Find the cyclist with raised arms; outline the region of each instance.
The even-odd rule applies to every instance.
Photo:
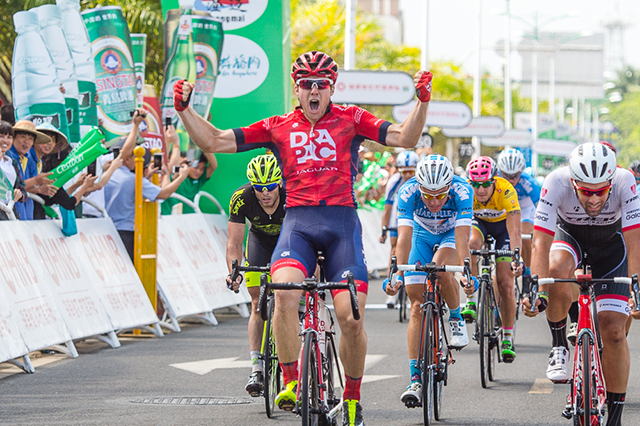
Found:
[[[433,261],[438,265],[464,264],[464,259],[470,257],[469,241],[472,217],[473,201],[473,190],[463,178],[455,175],[452,165],[446,157],[439,155],[429,155],[420,160],[416,169],[416,176],[403,184],[398,195],[398,233],[397,258],[399,264],[429,263]],[[385,279],[385,291],[391,295],[395,294],[404,282],[408,296],[411,302],[411,313],[407,331],[411,382],[401,397],[402,402],[409,407],[419,406],[421,399],[421,374],[417,359],[420,352],[420,343],[422,319],[422,310],[420,305],[425,302],[424,289],[427,274],[423,272],[406,272],[403,277],[400,273],[396,277],[396,284],[390,287]],[[460,314],[459,286],[452,273],[439,273],[440,291],[450,310],[449,322],[451,334],[450,347],[461,350],[469,341],[465,323]],[[433,249],[437,243],[439,247],[435,255]]]
[[[331,103],[339,68],[332,58],[323,52],[313,51],[303,54],[294,61],[291,74],[300,106],[288,114],[268,118],[246,127],[227,130],[218,129],[198,115],[188,104],[195,85],[181,80],[174,85],[174,105],[191,138],[203,151],[231,153],[264,147],[269,147],[280,161],[287,194],[286,212],[280,238],[272,257],[271,275],[274,282],[301,282],[316,270],[316,254],[319,249],[324,251],[327,280],[345,282],[348,273],[352,273],[358,285],[358,300],[362,314],[366,302],[368,277],[362,243],[361,226],[357,216],[353,185],[357,171],[358,148],[366,138],[387,146],[410,148],[416,144],[424,127],[431,90],[432,73],[420,70],[414,77],[419,102],[400,126],[378,118],[358,106],[338,106]],[[362,319],[356,321],[352,314],[349,293],[344,291],[333,293],[334,308],[341,331],[339,351],[346,377],[343,399],[343,425],[364,426],[360,396],[360,387],[367,347],[367,338]],[[278,355],[282,367],[285,389],[275,398],[279,408],[291,410],[295,407],[300,347],[298,313],[300,291],[275,291],[274,333]]]
[[[505,149],[499,155],[497,159],[497,164],[499,171],[499,175],[507,180],[515,189],[517,194],[521,212],[521,230],[523,234],[532,234],[534,223],[535,210],[540,198],[540,188],[532,176],[524,171],[526,164],[522,152],[516,149]],[[521,254],[524,261],[525,265],[531,265],[531,240],[522,240]],[[523,275],[523,293],[528,291],[531,273],[529,266],[526,266]]]
[[[532,272],[540,277],[561,278],[573,278],[575,269],[580,267],[585,255],[594,278],[624,277],[640,272],[640,200],[637,193],[633,173],[617,167],[616,157],[612,150],[599,143],[586,143],[575,148],[570,156],[568,166],[553,171],[545,179],[535,217],[532,259]],[[594,286],[598,321],[603,346],[601,358],[607,393],[607,426],[620,426],[630,367],[630,355],[625,332],[625,327],[630,310],[628,301],[630,290],[628,285],[607,283]],[[525,314],[532,317],[545,310],[552,337],[552,344],[546,376],[553,382],[565,382],[570,379],[569,352],[566,335],[567,314],[572,301],[571,284],[567,283],[540,286],[535,312],[531,313],[529,299],[524,299]]]
[[[244,255],[246,266],[265,266],[270,263],[271,256],[276,246],[284,218],[285,191],[281,184],[282,179],[281,172],[274,155],[260,155],[250,161],[247,168],[247,177],[250,183],[242,186],[234,192],[230,200],[228,225],[229,239],[227,244],[226,261],[231,274],[233,259],[242,259],[242,248],[245,237],[245,222],[249,221],[249,234]],[[247,289],[251,297],[252,307],[248,327],[252,371],[245,389],[253,397],[260,396],[263,390],[263,361],[260,357],[264,323],[257,311],[260,289],[260,272],[246,272],[245,276]],[[241,274],[233,283],[229,274],[227,281],[235,292],[243,280]]]
[[[387,233],[384,228],[397,228],[397,211],[398,199],[397,194],[400,188],[404,183],[415,175],[415,170],[419,160],[417,153],[413,151],[403,151],[398,154],[396,158],[396,166],[399,172],[392,175],[387,182],[385,189],[385,203],[381,222],[382,228],[382,233],[379,239],[380,243],[384,244],[387,238]],[[398,234],[397,230],[389,230],[389,238],[391,247],[390,256],[394,256],[396,248]],[[389,296],[387,299],[387,307],[393,309],[395,305],[395,296]]]
[[[495,162],[489,157],[483,156],[472,160],[467,166],[467,175],[474,192],[473,217],[470,242],[471,249],[481,249],[485,241],[485,237],[490,234],[494,237],[496,250],[513,250],[521,245],[521,220],[520,208],[515,188],[505,179],[497,176],[497,168]],[[520,275],[523,270],[523,264],[515,265],[510,257],[497,257],[496,262],[496,278],[500,304],[500,312],[503,329],[503,339],[501,349],[502,360],[507,363],[513,362],[516,357],[515,348],[513,344],[513,327],[515,322],[516,306],[515,294],[513,282],[514,278],[513,269]],[[476,317],[475,290],[473,286],[464,287],[468,297],[467,304],[462,313],[467,321],[472,321]],[[472,262],[473,273],[477,275],[477,262]]]

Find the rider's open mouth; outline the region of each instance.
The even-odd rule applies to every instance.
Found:
[[[311,111],[315,112],[318,111],[320,104],[319,100],[310,100],[310,107]]]

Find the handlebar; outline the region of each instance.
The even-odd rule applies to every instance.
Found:
[[[347,282],[318,282],[312,278],[305,279],[302,283],[287,282],[283,283],[268,283],[265,272],[261,276],[260,292],[257,311],[260,312],[264,320],[266,320],[266,294],[268,290],[304,290],[309,292],[313,292],[329,290],[348,290],[350,295],[352,312],[354,319],[359,321],[360,317],[355,279],[352,273],[347,273]]]
[[[232,270],[230,274],[231,283],[227,282],[227,286],[229,290],[232,290],[233,284],[240,275],[240,272],[261,272],[265,273],[270,271],[270,263],[265,266],[240,266],[237,259],[232,259]],[[235,293],[239,293],[239,289],[234,291]]]
[[[558,278],[540,278],[536,275],[532,275],[530,299],[531,305],[531,312],[535,312],[535,301],[538,297],[538,289],[539,285],[544,285],[558,283],[566,283],[583,284],[585,283],[589,285],[600,283],[619,283],[629,285],[632,287],[632,294],[634,301],[634,310],[636,311],[640,309],[640,292],[638,282],[638,274],[634,274],[630,277],[598,278],[593,278],[591,274],[583,274],[573,278],[566,278],[562,279]]]
[[[418,264],[408,265],[410,264],[405,264],[397,265],[397,256],[392,256],[389,272],[389,282],[391,286],[395,285],[395,273],[399,271],[424,272],[458,272],[471,278],[470,259],[466,258],[464,261],[464,265],[437,265],[432,262],[424,265]]]
[[[393,232],[393,231],[397,231],[397,226],[396,228],[384,226],[382,226],[382,236],[386,236],[386,233],[390,231]]]

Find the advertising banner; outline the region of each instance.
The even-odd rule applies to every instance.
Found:
[[[9,297],[5,295],[6,287],[0,287],[0,362],[2,362],[23,356],[29,352],[25,344],[12,314],[6,301]]]
[[[102,121],[108,147],[130,132],[131,128],[131,113],[136,109],[137,95],[134,62],[131,52],[132,48],[128,25],[122,14],[121,8],[117,6],[108,6],[83,11],[82,15],[91,41],[96,77],[96,90],[99,98],[98,103],[98,116]]]
[[[332,97],[332,101],[336,103],[347,103],[373,105],[402,105],[407,103],[414,99],[415,91],[413,77],[407,73],[394,71],[350,71],[340,70],[335,86],[335,91]]]
[[[139,127],[140,131],[140,135],[145,141],[142,145],[149,149],[159,149],[165,154],[164,158],[168,158],[168,148],[165,143],[164,138],[164,126],[161,117],[161,112],[158,98],[156,94],[154,86],[149,84],[144,84],[144,99],[143,108],[150,113],[146,117]]]
[[[78,234],[66,239],[77,258],[77,262],[89,278],[115,330],[134,328],[138,326],[158,323],[158,319],[149,299],[125,248],[111,220],[105,218],[101,219],[77,219]]]
[[[210,121],[218,128],[227,129],[244,126],[273,115],[281,115],[291,110],[291,94],[292,82],[290,76],[291,63],[290,42],[290,1],[248,0],[234,1],[206,0],[195,0],[194,11],[207,13],[223,25],[224,43],[221,55],[218,77],[216,81]],[[204,189],[212,194],[227,208],[229,200],[234,190],[246,183],[246,166],[251,157],[264,153],[264,149],[246,153],[229,155],[217,154],[218,168]],[[179,7],[178,0],[162,0],[163,13]],[[203,207],[208,213],[216,210],[203,201]],[[215,176],[224,176],[225,185],[213,184],[220,181]]]
[[[430,126],[452,128],[463,128],[469,125],[472,119],[472,112],[468,105],[462,102],[430,101],[429,108],[425,125],[426,129]],[[403,123],[415,107],[417,100],[414,100],[406,104],[393,106],[392,114],[395,121],[399,123]]]
[[[497,137],[501,136],[505,131],[504,121],[501,117],[491,116],[481,116],[473,118],[468,126],[463,128],[442,128],[442,134],[450,138],[457,137],[472,137],[476,136]]]
[[[42,284],[49,288],[72,339],[78,339],[95,335],[105,334],[114,330],[98,295],[93,287],[94,277],[88,274],[84,270],[83,264],[73,251],[71,245],[58,227],[47,221],[32,221],[28,233],[29,237],[23,239],[24,245],[29,245],[32,255],[28,254],[31,261],[43,270],[45,279]]]
[[[66,342],[71,340],[71,336],[55,301],[49,289],[52,284],[51,278],[46,272],[30,242],[23,237],[28,234],[36,222],[30,221],[5,221],[0,223],[0,243],[4,254],[0,259],[0,284],[1,292],[8,307],[29,351],[38,350],[49,346]]]
[[[218,71],[224,36],[221,23],[210,17],[195,15],[192,18],[192,32],[194,43],[194,52],[196,64],[196,84],[193,102],[193,106],[197,113],[208,120],[210,116],[210,112],[213,100],[215,84],[218,75]]]

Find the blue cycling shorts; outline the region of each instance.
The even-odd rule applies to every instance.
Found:
[[[353,273],[359,291],[366,293],[368,288],[368,275],[362,240],[362,228],[355,208],[344,206],[301,206],[287,208],[279,239],[271,259],[271,274],[283,267],[293,267],[301,270],[308,277],[312,276],[316,269],[316,254],[319,250],[324,251],[326,279],[335,282],[345,282],[348,272]]]
[[[441,234],[434,234],[423,228],[418,226],[414,226],[412,241],[412,247],[409,256],[408,264],[414,264],[417,262],[424,264],[430,263],[433,259],[434,253],[433,249],[436,244],[441,248],[451,248],[455,249],[455,228]],[[405,272],[405,285],[414,284],[424,284],[425,282],[427,273],[423,272]]]

